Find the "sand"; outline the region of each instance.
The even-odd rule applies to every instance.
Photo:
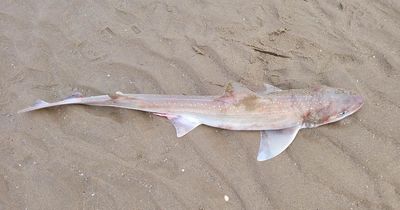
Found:
[[[182,0],[156,1],[15,1],[2,0],[0,6],[0,209],[400,209],[400,2],[395,0],[321,1],[317,0],[233,1]],[[142,112],[111,108],[72,106],[51,109],[24,114],[15,114],[18,110],[27,107],[38,98],[50,101],[59,100],[74,91],[79,91],[88,96],[115,92],[202,95],[222,94],[222,85],[229,81],[236,81],[256,89],[267,83],[283,89],[308,87],[317,84],[321,84],[353,90],[365,97],[365,104],[359,112],[340,122],[313,129],[301,130],[295,141],[284,153],[269,161],[256,162],[259,139],[259,132],[230,131],[201,126],[182,138],[176,138],[174,127],[165,119]]]

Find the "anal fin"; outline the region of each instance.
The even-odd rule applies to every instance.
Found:
[[[264,161],[272,158],[280,154],[281,153],[292,143],[301,127],[302,126],[297,126],[293,127],[279,130],[261,131],[261,137],[259,150],[257,158],[258,161]]]
[[[178,116],[175,118],[170,119],[176,130],[177,136],[177,137],[181,137],[185,135],[195,128],[201,124],[201,123],[194,119],[190,117],[180,116]]]
[[[190,116],[182,115],[176,115],[160,113],[154,113],[154,114],[165,117],[171,121],[175,128],[176,129],[177,137],[181,137],[185,135],[195,128],[201,124],[198,120]]]

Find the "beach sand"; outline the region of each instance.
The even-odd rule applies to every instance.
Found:
[[[0,7],[0,209],[400,209],[400,2],[395,0],[321,1],[317,0],[225,1],[192,0],[184,1],[14,1],[3,0]],[[68,106],[16,115],[17,110],[30,106],[36,99],[57,101],[77,90],[88,96],[115,92],[138,93],[203,95],[222,95],[224,83],[235,81],[257,90],[266,82],[283,89],[308,87],[318,84],[349,89],[361,94],[365,99],[364,107],[355,114],[339,122],[313,129],[302,129],[293,144],[283,153],[270,161],[256,162],[260,133],[232,131],[200,126],[182,138],[177,138],[173,126],[165,119],[147,113],[123,109],[80,106]]]

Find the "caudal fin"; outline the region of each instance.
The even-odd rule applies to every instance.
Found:
[[[18,112],[18,113],[22,113],[31,111],[45,108],[51,106],[50,103],[47,102],[42,100],[38,100],[30,107],[26,108],[19,111]]]
[[[63,105],[70,104],[76,104],[81,103],[80,97],[81,98],[83,97],[81,93],[79,92],[74,92],[73,94],[67,97],[63,100],[59,102],[51,103],[41,100],[37,100],[32,106],[18,111],[18,113],[30,112],[31,111],[42,109],[50,107]]]

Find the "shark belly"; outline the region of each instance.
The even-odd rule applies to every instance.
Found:
[[[271,116],[270,117],[262,115],[219,115],[217,116],[215,115],[196,114],[192,117],[198,119],[200,123],[206,125],[214,127],[231,130],[276,130],[301,125],[301,120],[297,116],[291,115],[283,115],[279,118]]]

